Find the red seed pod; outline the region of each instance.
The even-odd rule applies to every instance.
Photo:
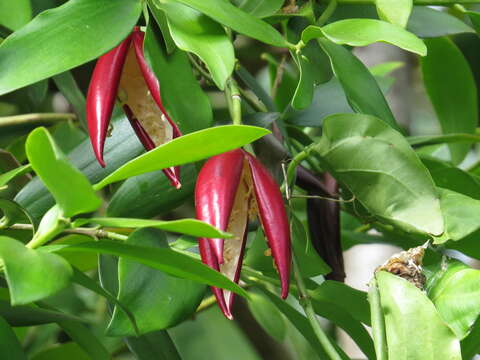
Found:
[[[87,95],[87,117],[91,141],[95,155],[101,166],[105,167],[103,156],[104,145],[115,100],[119,100],[135,132],[147,151],[182,135],[177,126],[168,115],[161,101],[160,89],[158,81],[145,60],[143,50],[144,35],[137,26],[130,36],[114,49],[99,58],[93,74]],[[165,174],[175,188],[180,188],[180,168],[163,169]]]
[[[262,225],[280,277],[283,299],[288,296],[289,279],[291,259],[291,244],[288,220],[281,194],[278,186],[272,177],[256,158],[241,149],[237,149],[216,156],[207,161],[199,174],[195,190],[195,202],[197,218],[234,235],[233,239],[211,239],[201,238],[199,242],[200,254],[204,263],[222,273],[235,282],[239,280],[246,240],[248,221],[250,217],[257,215]],[[216,297],[222,311],[227,318],[232,319],[231,309],[233,304],[233,293],[212,287],[212,290]]]

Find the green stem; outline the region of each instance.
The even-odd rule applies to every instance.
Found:
[[[304,150],[296,154],[289,164],[287,171],[286,178],[281,189],[283,193],[288,187],[289,191],[293,186],[296,173],[296,169],[298,165],[300,165],[303,160],[307,159],[310,154],[314,148],[316,144],[313,144],[304,148]]]
[[[385,325],[381,305],[380,295],[377,286],[375,278],[373,278],[369,285],[368,299],[370,304],[372,332],[377,360],[388,360],[388,353],[386,340]]]
[[[227,102],[232,120],[233,125],[242,125],[241,99],[240,92],[236,83],[234,79],[230,78],[227,82],[227,90],[225,93],[227,97]]]
[[[331,360],[342,360],[341,355],[337,351],[335,347],[321,327],[319,323],[308,293],[308,292],[300,272],[295,256],[293,256],[293,260],[294,274],[298,290],[300,300],[300,304],[303,308],[311,326],[317,338],[327,354]]]
[[[318,19],[316,22],[316,25],[319,26],[323,26],[333,14],[337,6],[337,0],[329,0],[329,2],[327,6],[322,14]]]
[[[0,117],[0,127],[8,126],[23,125],[32,124],[37,122],[48,121],[62,121],[75,120],[77,115],[70,113],[29,113],[31,114],[26,114],[11,116]]]

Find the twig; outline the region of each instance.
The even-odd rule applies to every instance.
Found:
[[[31,124],[36,122],[47,121],[61,121],[76,120],[76,115],[72,113],[29,113],[31,114],[26,114],[11,116],[0,117],[0,127],[5,126],[9,126]]]

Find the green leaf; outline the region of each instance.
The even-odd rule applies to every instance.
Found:
[[[480,334],[480,317],[475,323],[470,333],[466,338],[461,341],[462,356],[466,359],[470,359],[480,352],[480,344],[478,341]]]
[[[381,306],[380,294],[377,286],[375,278],[369,284],[368,300],[370,304],[372,334],[375,346],[376,360],[388,360],[388,352],[386,340],[385,322],[384,319]]]
[[[250,300],[248,302],[248,306],[255,319],[270,336],[280,343],[284,341],[286,334],[286,326],[284,318],[280,312],[265,295],[257,291],[249,292],[250,296]]]
[[[53,81],[60,91],[70,103],[75,111],[84,129],[87,130],[86,109],[86,102],[85,97],[78,85],[70,70],[56,75],[53,77]]]
[[[0,2],[0,24],[3,25],[12,30],[16,30],[20,28],[30,21],[32,15],[32,11],[31,7],[30,0],[16,0],[14,1],[4,1]]]
[[[443,322],[433,304],[422,291],[406,280],[382,270],[376,275],[386,327],[389,360],[421,359],[426,360],[461,360],[460,343],[448,326]]]
[[[70,266],[62,257],[39,250],[34,250],[26,248],[22,243],[14,239],[0,235],[0,257],[3,261],[5,268],[6,277],[9,287],[12,305],[20,305],[39,300],[54,294],[69,284],[72,274],[72,270]]]
[[[246,291],[226,278],[225,276],[190,257],[169,249],[157,249],[141,246],[135,246],[107,240],[71,245],[61,248],[60,252],[80,251],[114,255],[130,259],[159,270],[171,275],[187,279],[232,291],[242,296],[248,297]]]
[[[308,107],[311,103],[313,99],[314,87],[314,79],[312,75],[313,70],[310,61],[306,56],[301,53],[297,53],[294,57],[295,60],[299,69],[300,75],[297,87],[293,96],[292,101],[292,107],[295,109],[300,110]]]
[[[27,360],[27,357],[23,351],[22,347],[14,331],[4,319],[0,317],[0,353],[8,356],[8,360]]]
[[[466,13],[470,19],[474,28],[478,35],[479,32],[480,34],[480,13],[475,11],[466,11]]]
[[[93,190],[90,184],[83,174],[69,163],[65,156],[58,148],[54,142],[51,136],[45,128],[41,127],[31,132],[26,141],[26,152],[32,167],[36,173],[41,179],[52,194],[66,217],[95,210],[100,206],[101,202]]]
[[[305,43],[315,38],[324,36],[331,41],[337,44],[355,46],[365,46],[377,42],[385,42],[422,56],[426,56],[426,47],[422,40],[417,37],[413,34],[405,30],[400,26],[388,23],[380,20],[370,19],[347,19],[334,22],[322,27],[314,26],[309,26],[302,32],[302,39]]]
[[[174,344],[167,331],[157,331],[137,337],[127,337],[125,340],[129,348],[138,360],[182,360]]]
[[[28,213],[25,209],[15,202],[10,200],[4,199],[0,199],[0,208],[4,215],[0,219],[0,229],[8,227],[13,224],[21,222],[25,220],[33,225],[33,221]],[[34,227],[31,231],[35,231]]]
[[[54,205],[43,217],[36,232],[35,232],[34,236],[29,244],[34,247],[37,247],[47,242],[63,231],[70,224],[64,219],[64,215],[58,205]]]
[[[137,0],[112,1],[108,0],[71,0],[60,7],[43,12],[26,25],[3,41],[0,46],[0,95],[4,94],[73,68],[96,58],[114,47],[129,34],[136,23],[141,11],[141,2]]]
[[[442,211],[444,215],[445,227],[445,232],[443,236],[435,239],[434,243],[438,244],[450,239],[453,240],[459,240],[473,233],[480,228],[480,224],[476,215],[480,210],[480,201],[454,191],[439,188],[440,198]]]
[[[427,92],[433,105],[444,134],[461,133],[474,134],[478,119],[478,112],[477,91],[474,78],[468,63],[461,52],[453,42],[447,38],[427,39],[428,55],[421,62],[424,81]],[[470,148],[470,144],[449,144],[452,162],[459,164],[463,160]]]
[[[32,357],[32,360],[62,360],[66,359],[85,360],[90,360],[90,358],[84,350],[77,344],[73,342],[67,342],[57,346],[51,347],[38,353]]]
[[[212,111],[210,101],[200,86],[193,73],[186,53],[178,49],[169,54],[161,47],[162,38],[160,33],[151,22],[147,29],[144,44],[146,58],[159,81],[161,88],[162,100],[166,109],[172,118],[178,125],[183,134],[203,129],[212,125]]]
[[[440,144],[449,143],[475,143],[480,142],[480,135],[470,134],[452,133],[454,134],[438,135],[431,135],[411,136],[407,137],[408,142],[413,146],[423,146]]]
[[[275,112],[276,110],[275,106],[272,99],[265,90],[259,83],[255,77],[247,71],[244,67],[240,65],[235,71],[239,78],[244,82],[246,86],[252,90],[252,91],[266,107],[269,112]]]
[[[336,178],[352,192],[357,200],[377,218],[409,231],[438,235],[444,233],[443,222],[439,199],[431,177],[426,169],[403,136],[383,122],[371,116],[355,114],[339,114],[328,117],[324,122],[323,135],[317,147],[327,166]]]
[[[98,265],[97,262],[98,262],[97,255],[90,253],[83,253],[77,252],[75,253],[61,254],[74,269],[76,268],[84,272],[96,269]],[[66,236],[61,237],[53,242],[52,241],[52,245],[66,245],[82,243],[90,241],[94,241],[94,239],[86,235],[75,234],[71,234]]]
[[[200,303],[206,290],[205,286],[191,281],[172,276],[125,258],[121,258],[118,265],[119,287],[118,300],[131,310],[136,319],[140,334],[142,334],[171,327],[176,325],[192,315]],[[169,249],[165,235],[162,231],[154,229],[141,229],[132,233],[127,240],[126,244],[159,249]],[[115,308],[112,318],[107,331],[110,336],[134,336],[135,334],[128,319],[124,313]]]
[[[181,181],[182,187],[179,189],[172,187],[169,181],[162,171],[151,172],[127,179],[118,189],[110,200],[107,209],[107,215],[115,217],[132,217],[149,218],[166,213],[176,208],[180,205],[192,195],[197,175],[194,164],[188,164],[181,167]]]
[[[413,0],[375,0],[377,12],[380,18],[381,19],[390,23],[395,24],[402,27],[405,27],[407,23],[411,13],[413,4]]]
[[[107,166],[103,169],[96,160],[91,147],[90,139],[86,139],[73,150],[68,153],[68,157],[72,164],[83,172],[88,179],[92,182],[98,181],[112,172],[129,160],[145,151],[135,134],[129,122],[123,113],[117,112],[113,115],[111,123],[113,127],[113,132],[112,137],[107,138],[104,151],[104,156]],[[15,198],[15,201],[25,208],[35,221],[35,224],[39,222],[44,213],[54,205],[55,201],[39,177],[36,177],[19,192]]]
[[[411,16],[407,25],[408,30],[423,38],[432,38],[456,34],[463,33],[474,33],[473,29],[458,18],[442,10],[436,10],[428,6],[414,6]]]
[[[330,59],[333,70],[341,84],[350,105],[355,112],[376,116],[394,128],[399,129],[394,117],[375,79],[362,62],[350,52],[341,46],[337,45],[326,39],[319,39],[319,43]]]
[[[267,23],[252,16],[240,9],[232,5],[230,2],[222,0],[174,0],[188,6],[210,17],[214,20],[240,33],[268,44],[280,47],[287,47],[288,43],[280,34],[277,30]],[[153,0],[161,4],[164,1]]]
[[[111,183],[125,179],[134,176],[149,172],[200,160],[237,148],[256,140],[269,133],[266,129],[251,126],[233,125],[225,125],[199,131],[179,137],[148,152],[125,164],[108,176],[93,187],[98,190]]]
[[[284,0],[243,0],[235,2],[238,3],[238,7],[244,11],[256,17],[261,18],[267,17],[273,15],[279,11],[283,7]]]
[[[11,180],[18,176],[24,175],[30,171],[31,171],[31,167],[28,163],[28,165],[20,166],[14,169],[0,175],[0,187],[5,185]]]
[[[176,45],[181,49],[196,54],[206,65],[210,72],[215,83],[219,89],[224,90],[226,81],[233,71],[235,60],[234,49],[230,40],[222,26],[203,14],[187,6],[175,2],[159,3],[159,8],[165,12],[171,35]],[[158,11],[154,6],[152,11]]]
[[[447,323],[459,339],[464,339],[469,333],[476,320],[480,314],[480,270],[471,269],[462,263],[454,260],[443,264],[436,274],[433,283],[429,288],[428,295],[438,311],[443,320]]]
[[[167,231],[179,233],[198,237],[215,238],[232,238],[231,234],[222,231],[202,221],[195,219],[184,219],[168,221],[125,218],[89,218],[87,219],[79,219],[75,220],[73,227],[83,226],[84,224],[91,223],[107,227],[128,228],[139,228],[150,227]]]

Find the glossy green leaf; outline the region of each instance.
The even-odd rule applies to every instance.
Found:
[[[383,316],[381,304],[380,295],[376,282],[375,278],[369,283],[368,299],[370,306],[372,334],[375,346],[376,360],[388,360],[388,354],[386,336],[384,316]]]
[[[409,282],[397,276],[381,271],[376,276],[380,293],[382,307],[385,319],[389,360],[421,359],[426,360],[461,360],[460,343],[448,326],[442,320],[434,305],[422,291]]]
[[[279,32],[270,25],[263,21],[258,19],[233,5],[230,2],[221,0],[175,0],[175,1],[186,5],[210,17],[214,20],[234,30],[247,36],[271,45],[281,47],[286,47],[288,43],[280,34]],[[155,0],[160,3],[163,1]]]
[[[125,164],[108,176],[94,186],[97,190],[111,183],[148,172],[196,161],[237,148],[256,140],[269,133],[268,130],[256,127],[237,125],[227,125],[207,129],[179,137],[148,152]]]
[[[33,305],[16,305],[14,306],[10,305],[9,301],[4,300],[0,300],[0,316],[4,318],[11,326],[31,326],[52,323],[64,320],[79,320],[70,315],[55,311],[43,309]]]
[[[322,27],[310,26],[305,29],[302,34],[302,40],[306,42],[322,36],[337,44],[355,46],[365,46],[377,42],[385,42],[422,56],[426,55],[426,47],[422,40],[417,37],[413,34],[405,30],[400,26],[388,23],[384,21],[372,19],[348,19],[334,22]]]
[[[107,209],[107,215],[115,217],[130,217],[149,218],[166,213],[176,208],[180,205],[192,195],[196,179],[196,172],[194,164],[188,164],[181,167],[181,181],[182,187],[179,189],[172,187],[169,181],[162,171],[151,172],[127,179],[118,189],[114,194],[109,203]]]
[[[252,15],[261,18],[267,17],[273,15],[279,11],[282,7],[284,2],[283,0],[242,0],[237,2],[239,8]]]
[[[383,20],[400,26],[405,27],[407,23],[411,13],[413,4],[413,0],[375,0],[376,7],[379,17]]]
[[[235,58],[233,46],[223,27],[205,15],[187,6],[174,2],[168,2],[159,4],[160,9],[164,11],[166,15],[170,33],[176,45],[181,49],[196,54],[206,65],[211,74],[214,81],[218,88],[223,90],[227,79],[231,74],[234,68]],[[154,11],[159,11],[153,6]]]
[[[169,54],[161,47],[162,41],[160,34],[152,23],[147,29],[144,44],[146,58],[160,82],[162,99],[164,105],[171,117],[178,125],[183,134],[203,129],[210,126],[212,122],[212,109],[208,98],[203,91],[194,75],[186,53],[180,50],[176,50]]]
[[[226,278],[225,276],[190,257],[169,249],[157,249],[141,246],[135,246],[107,240],[71,245],[61,248],[60,252],[80,251],[114,255],[130,259],[159,270],[171,275],[222,288],[232,291],[242,296],[248,297],[247,293],[240,287]]]
[[[97,267],[98,258],[96,254],[88,253],[83,253],[79,252],[73,253],[74,252],[70,253],[61,254],[67,261],[73,267],[85,272],[96,269]],[[63,236],[51,243],[53,245],[68,245],[73,244],[84,243],[90,241],[94,241],[93,238],[86,235],[74,234]]]
[[[475,11],[466,11],[466,13],[470,19],[472,23],[473,26],[478,34],[480,31],[480,13]]]
[[[442,211],[444,215],[445,227],[445,233],[441,238],[435,239],[435,243],[442,243],[449,239],[454,240],[459,240],[471,234],[480,228],[480,224],[476,215],[480,210],[480,201],[460,193],[445,189],[439,189]]]
[[[30,23],[14,33],[0,44],[0,94],[4,94],[65,71],[94,59],[106,52],[115,46],[129,34],[136,23],[141,11],[141,2],[137,0],[112,1],[108,0],[72,0],[57,8],[45,11],[33,19]]]
[[[54,197],[65,216],[69,217],[76,214],[93,211],[97,209],[101,202],[93,190],[90,184],[83,174],[71,165],[63,153],[58,149],[51,136],[45,128],[41,127],[31,132],[27,139],[26,146],[27,155],[32,167],[38,176],[40,177]]]
[[[107,138],[104,151],[104,156],[106,163],[106,168],[102,168],[96,160],[91,147],[90,139],[86,139],[73,150],[68,153],[68,157],[72,164],[83,172],[88,179],[92,182],[98,181],[112,172],[127,161],[144,152],[144,148],[135,135],[129,122],[124,115],[118,112],[113,115],[111,123],[113,127],[113,132],[111,137]],[[42,182],[39,177],[36,177],[19,192],[15,198],[15,201],[25,208],[32,217],[37,224],[45,212],[55,204],[55,200]]]
[[[453,42],[447,38],[427,39],[428,56],[421,60],[424,83],[436,113],[444,134],[459,133],[465,133],[474,134],[478,119],[478,113],[477,90],[471,69],[461,52]],[[470,144],[450,144],[449,147],[453,163],[461,163],[470,148]]]
[[[110,227],[125,228],[142,228],[147,227],[199,237],[214,238],[229,238],[231,235],[216,228],[202,221],[195,219],[184,219],[167,221],[127,218],[90,218],[86,219],[79,219],[75,220],[74,227],[82,226],[87,223]]]
[[[34,250],[26,248],[23,243],[8,237],[0,236],[0,257],[4,263],[7,282],[9,286],[12,305],[18,305],[25,304],[42,299],[54,294],[69,284],[72,274],[72,270],[68,263],[61,257],[55,254],[48,253],[41,250]]]
[[[138,360],[182,360],[174,344],[167,331],[156,331],[137,337],[127,337],[125,340],[129,348]]]
[[[375,79],[361,61],[345,48],[326,39],[319,39],[319,43],[330,59],[333,70],[341,84],[350,105],[355,112],[376,116],[394,128],[399,129],[394,117]]]
[[[20,176],[27,173],[31,170],[31,166],[29,165],[25,165],[16,168],[0,175],[0,186],[4,186],[5,185],[11,180],[18,176]]]
[[[280,312],[265,295],[260,292],[254,291],[249,293],[250,295],[250,299],[248,303],[248,306],[252,314],[258,323],[262,326],[264,330],[278,342],[283,342],[286,335],[286,326],[284,318]]]
[[[20,28],[30,21],[32,14],[31,4],[31,0],[17,0],[13,1],[4,1],[0,2],[0,24],[3,25],[12,30],[16,30]]]
[[[315,334],[307,318],[286,302],[282,300],[277,296],[273,294],[269,291],[263,288],[259,288],[270,300],[285,316],[303,336],[309,343],[318,355],[320,359],[327,359],[328,357],[324,351],[323,348]],[[340,354],[342,360],[348,359],[341,349],[337,348],[337,350]]]
[[[444,264],[439,271],[440,274],[435,274],[435,280],[429,289],[428,295],[438,311],[443,320],[447,323],[459,339],[465,338],[469,333],[471,328],[480,314],[480,270],[471,269],[463,264],[456,266],[459,261],[452,261],[447,264]]]
[[[474,33],[473,29],[458,18],[444,11],[434,9],[428,6],[414,6],[411,16],[407,25],[407,29],[422,38],[432,38],[463,33]]]
[[[205,286],[191,281],[168,275],[160,271],[125,258],[121,258],[118,265],[119,287],[118,300],[130,309],[135,317],[140,333],[142,334],[171,327],[176,325],[193,314],[203,298]],[[156,229],[141,229],[132,233],[125,243],[150,248],[169,249],[164,232]],[[131,336],[135,335],[129,320],[124,313],[115,308],[112,318],[108,328],[108,335],[113,336]]]
[[[38,353],[31,358],[33,360],[62,360],[66,359],[83,360],[90,360],[90,358],[84,350],[77,344],[73,342],[68,342],[47,349]]]
[[[382,220],[400,227],[407,231],[412,231],[436,235],[442,234],[444,230],[443,222],[439,199],[431,177],[426,169],[403,136],[378,119],[371,116],[355,114],[339,114],[328,117],[324,122],[322,139],[317,147],[326,164],[336,178],[352,192],[357,200],[375,216]]]
[[[11,360],[27,360],[27,356],[26,356],[18,339],[14,331],[4,319],[0,317],[0,353],[5,355]]]
[[[301,53],[295,54],[295,57],[300,74],[298,84],[292,99],[292,108],[299,110],[303,109],[307,107],[311,104],[313,98],[314,88],[314,79],[312,75],[312,65],[310,61],[306,56]]]

